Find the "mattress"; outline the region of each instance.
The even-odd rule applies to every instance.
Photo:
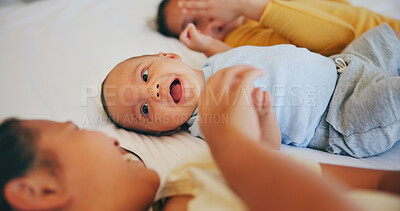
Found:
[[[50,119],[56,121],[72,121],[80,127],[102,131],[118,139],[122,146],[138,153],[149,167],[155,169],[160,175],[162,180],[179,161],[196,152],[209,149],[203,140],[193,137],[186,132],[180,132],[171,136],[157,137],[142,135],[116,128],[107,120],[99,99],[101,82],[113,66],[124,59],[143,54],[154,54],[160,52],[171,52],[180,55],[186,63],[199,68],[206,58],[201,54],[189,50],[175,39],[162,36],[154,30],[154,18],[159,0],[42,0],[29,3],[19,2],[0,6],[0,119],[10,117]],[[320,151],[283,145],[281,151],[291,154],[299,154],[319,162],[376,169],[400,169],[400,143],[397,143],[391,150],[374,157],[359,159],[325,153]],[[351,0],[355,5],[367,7],[377,12],[400,19],[400,0]]]

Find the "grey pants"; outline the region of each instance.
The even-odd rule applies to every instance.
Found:
[[[339,65],[343,71],[339,76],[336,88],[327,110],[322,118],[308,147],[327,151],[331,153],[349,155],[355,157],[367,157],[379,154],[384,152],[391,148],[396,142],[400,140],[400,42],[390,27],[386,23],[371,30],[355,41],[346,48],[342,54],[330,57],[338,62],[337,58],[345,62],[345,66]]]

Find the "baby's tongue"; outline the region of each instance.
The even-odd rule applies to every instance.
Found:
[[[178,84],[173,84],[170,89],[170,92],[172,97],[176,104],[177,103],[180,101],[181,97],[181,84],[177,83]]]

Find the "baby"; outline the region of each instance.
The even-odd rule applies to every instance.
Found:
[[[303,147],[310,147],[338,154],[350,155],[356,157],[369,157],[384,152],[400,139],[400,79],[399,75],[400,61],[400,43],[396,33],[386,23],[368,32],[354,42],[341,54],[329,58],[292,45],[280,45],[269,47],[255,47],[247,46],[234,49],[214,56],[207,60],[202,70],[193,69],[181,61],[179,56],[171,53],[135,57],[122,62],[111,71],[102,84],[102,101],[104,109],[111,120],[119,126],[134,131],[153,134],[176,131],[186,124],[193,135],[202,137],[198,124],[197,109],[199,97],[211,75],[224,74],[218,70],[241,64],[251,65],[264,71],[264,75],[252,83],[257,89],[247,98],[252,98],[252,104],[259,102],[265,106],[269,106],[270,92],[274,99],[273,109],[278,121],[283,143]],[[225,116],[210,116],[202,121],[224,124],[228,120]],[[210,91],[207,99],[224,103]],[[262,112],[258,112],[259,118],[262,118]]]
[[[178,38],[190,49],[201,52],[209,56],[225,51],[231,48],[245,45],[268,46],[279,44],[293,44],[299,47],[305,47],[310,50],[325,55],[331,55],[339,53],[352,41],[368,30],[385,22],[389,24],[395,30],[400,31],[400,21],[373,12],[367,9],[353,6],[345,0],[295,0],[291,1],[275,0],[242,1],[232,0],[216,0],[212,1],[196,0],[164,0],[160,3],[157,17],[158,29],[161,34]]]

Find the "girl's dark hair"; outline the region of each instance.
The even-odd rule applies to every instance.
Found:
[[[162,0],[159,5],[158,9],[157,16],[156,20],[157,26],[158,31],[162,34],[169,37],[173,37],[179,39],[179,35],[174,34],[169,30],[167,25],[166,22],[165,13],[165,9],[168,4],[171,1],[169,0]]]
[[[7,182],[14,178],[19,177],[25,174],[29,169],[32,165],[35,160],[36,150],[35,140],[36,136],[34,130],[23,126],[21,120],[11,118],[6,120],[0,124],[0,189],[1,187],[0,196],[0,210],[11,210],[11,208],[7,202],[4,195],[4,189]]]

